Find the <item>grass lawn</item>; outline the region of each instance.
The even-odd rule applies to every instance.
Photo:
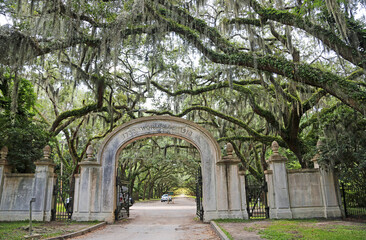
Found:
[[[29,225],[29,221],[24,222],[26,221],[18,222],[0,222],[0,239],[3,240],[3,239],[12,240],[23,239],[23,236],[28,234],[28,231],[22,229]],[[35,222],[31,224],[33,225],[31,226],[36,227],[40,225],[40,223],[35,223]]]
[[[366,239],[366,224],[362,225],[348,225],[338,224],[337,222],[324,224],[319,220],[278,220],[271,223],[267,228],[263,229],[258,232],[261,237],[268,239],[320,239],[318,240],[330,239],[334,240],[339,239],[339,240],[350,239],[354,240],[359,239]]]
[[[42,239],[50,237],[57,236],[69,233],[83,229],[89,227],[98,223],[99,222],[81,222],[65,221],[59,222],[32,222],[33,234],[37,233],[42,235]],[[17,240],[24,239],[24,236],[29,234],[29,221],[18,221],[14,222],[0,222],[0,240]]]
[[[254,232],[262,238],[265,239],[274,239],[279,240],[298,239],[321,240],[366,240],[366,223],[360,223],[336,220],[269,220],[258,221],[248,220],[232,220],[217,220],[216,222],[220,223],[221,227],[228,230],[228,236],[234,239],[235,234],[245,234],[245,232]],[[236,224],[234,228],[232,227]]]

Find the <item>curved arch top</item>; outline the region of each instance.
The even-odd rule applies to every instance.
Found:
[[[144,117],[133,120],[123,124],[107,135],[99,149],[97,160],[101,165],[103,160],[102,156],[109,145],[116,147],[119,149],[131,142],[140,138],[145,138],[150,136],[163,135],[177,137],[186,140],[194,145],[200,152],[204,150],[200,144],[202,140],[201,137],[204,137],[207,142],[213,147],[216,154],[217,155],[215,160],[219,160],[221,155],[220,147],[214,137],[204,128],[195,123],[182,118],[169,116],[152,116],[148,117]]]

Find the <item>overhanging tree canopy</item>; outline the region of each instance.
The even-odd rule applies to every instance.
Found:
[[[156,114],[168,113],[182,116],[190,112],[203,111],[212,117],[199,114],[199,118],[209,120],[211,125],[220,128],[220,136],[228,140],[240,138],[265,144],[275,139],[293,151],[303,167],[307,165],[302,156],[308,151],[306,142],[313,141],[314,133],[309,128],[317,119],[310,116],[333,110],[339,104],[330,95],[364,115],[366,108],[365,75],[366,38],[365,21],[360,16],[365,8],[364,1],[314,1],[219,1],[193,2],[160,0],[146,1],[60,1],[47,1],[1,1],[4,12],[14,18],[13,27],[2,26],[0,33],[0,63],[15,68],[41,66],[40,74],[45,79],[52,77],[57,80],[54,85],[64,80],[57,74],[51,74],[44,66],[45,61],[53,62],[53,66],[74,74],[68,77],[78,85],[82,83],[94,92],[96,100],[70,111],[59,112],[55,103],[55,118],[50,125],[50,130],[57,134],[67,128],[73,123],[93,113],[104,119],[109,125],[108,132],[127,113],[130,118],[137,117],[142,113],[139,102],[149,95],[155,88],[183,102],[175,106],[174,112],[169,104],[160,109],[148,112]],[[241,128],[241,132],[228,130],[215,117],[223,119]],[[118,101],[115,96],[118,91],[126,95],[123,101]],[[225,104],[242,106],[225,108]],[[317,110],[313,106],[319,106],[323,111]],[[210,97],[206,94],[217,94]],[[323,104],[325,98],[328,102]]]

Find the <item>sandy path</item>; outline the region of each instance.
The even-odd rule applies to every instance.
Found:
[[[211,228],[209,224],[205,224],[199,221],[194,221],[196,208],[194,199],[189,198],[177,197],[172,204],[163,203],[159,201],[155,201],[139,203],[135,203],[130,209],[130,218],[126,221],[121,221],[112,225],[108,225],[104,228],[80,237],[73,239],[110,240],[114,239],[143,240],[162,240],[167,239],[172,240],[176,239],[183,240],[218,240],[219,238]]]

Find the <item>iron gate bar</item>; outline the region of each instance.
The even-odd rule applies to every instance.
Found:
[[[56,178],[56,184],[54,185],[53,194],[53,204],[51,212],[51,219],[52,221],[59,220],[69,220],[72,218],[73,208],[73,204],[74,186],[75,182],[73,177],[70,182],[66,182],[63,184],[62,180],[59,180],[59,178]]]
[[[201,167],[199,167],[197,172],[196,181],[196,214],[199,218],[202,222],[203,221],[204,209],[203,210],[202,199],[202,178]]]
[[[251,218],[269,218],[269,209],[267,199],[267,194],[268,190],[265,180],[262,185],[249,183],[249,179],[246,175],[245,185],[246,191],[247,207],[248,217]]]
[[[129,182],[127,181],[122,180],[121,173],[120,169],[117,169],[116,184],[116,196],[117,200],[115,212],[115,220],[117,221],[123,218],[125,214],[128,218],[129,216],[129,208],[131,203],[132,205],[130,198],[130,193]]]
[[[366,219],[366,193],[365,188],[361,188],[349,183],[343,182],[345,181],[340,181],[342,199],[345,216],[345,217],[350,218],[359,218]]]

